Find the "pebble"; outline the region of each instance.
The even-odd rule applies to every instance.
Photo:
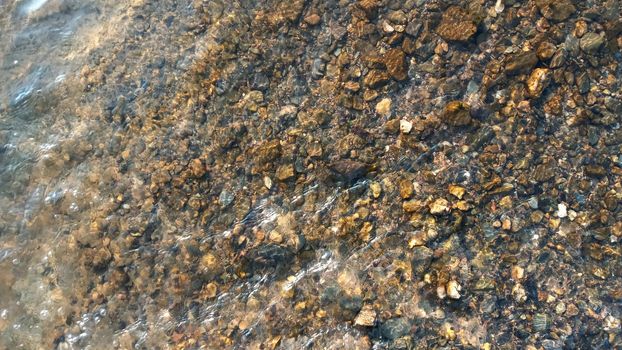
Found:
[[[264,176],[263,181],[264,185],[267,189],[271,189],[273,185],[273,183],[270,177],[266,176]]]
[[[387,117],[391,115],[391,106],[392,102],[390,98],[385,98],[376,104],[375,110],[379,115]]]
[[[405,201],[402,205],[404,211],[409,212],[409,213],[418,211],[422,209],[424,204],[420,202],[422,201],[416,200],[408,200],[410,201]]]
[[[295,174],[294,165],[292,164],[284,164],[286,165],[282,165],[277,168],[276,175],[277,179],[281,181],[285,181],[292,178]]]
[[[549,326],[549,323],[548,318],[546,314],[538,313],[534,315],[532,323],[533,325],[534,330],[541,332],[547,330]]]
[[[505,67],[508,74],[517,74],[530,71],[538,62],[538,58],[533,51],[529,51],[513,55],[509,57]]]
[[[349,159],[341,159],[333,163],[331,167],[332,169],[340,179],[345,181],[350,182],[354,181],[366,175],[368,171],[368,166],[364,163],[357,161]]]
[[[537,0],[536,4],[540,11],[543,16],[548,19],[558,22],[564,21],[573,14],[576,10],[575,6],[572,4],[571,0]]]
[[[363,80],[364,85],[372,89],[376,89],[381,87],[387,84],[391,78],[388,72],[378,69],[372,69],[366,75]]]
[[[399,189],[401,198],[406,199],[410,198],[412,195],[414,191],[414,186],[412,181],[407,179],[401,179],[399,183]]]
[[[429,205],[430,213],[434,215],[440,215],[449,212],[449,203],[446,199],[442,198],[439,198],[435,200]]]
[[[413,126],[412,122],[409,121],[404,119],[401,119],[400,122],[400,131],[404,134],[409,134],[411,131]]]
[[[496,13],[498,14],[502,13],[505,8],[503,0],[497,0],[494,7]]]
[[[578,20],[575,24],[575,27],[573,33],[577,38],[580,38],[584,36],[588,29],[588,25],[586,21],[582,20]]]
[[[408,76],[407,74],[406,57],[405,53],[399,48],[394,48],[387,51],[384,56],[384,62],[387,68],[388,73],[396,80],[406,80]]]
[[[219,203],[222,207],[226,207],[230,205],[233,201],[235,197],[236,196],[232,193],[226,190],[224,190],[220,193],[219,198]]]
[[[550,74],[548,68],[537,68],[532,71],[527,81],[527,88],[528,92],[532,97],[537,98],[541,95],[544,89],[548,86],[550,79]]]
[[[576,316],[579,314],[579,308],[574,304],[568,304],[566,307],[566,315],[571,317]]]
[[[538,47],[536,51],[536,53],[539,59],[543,61],[550,59],[555,53],[556,49],[555,45],[547,41],[543,41]]]
[[[304,21],[308,24],[312,26],[314,26],[320,23],[321,19],[321,17],[317,14],[312,14],[304,18]]]
[[[377,10],[379,6],[380,1],[378,0],[358,0],[358,5],[366,14],[369,19],[374,18],[376,15]]]
[[[516,280],[514,281],[519,281],[523,279],[524,275],[524,269],[521,267],[517,265],[516,265],[512,267],[511,273],[512,279]]]
[[[469,14],[459,6],[451,6],[444,12],[440,23],[436,30],[439,35],[444,39],[450,41],[459,41],[463,42],[467,41],[473,37],[477,30],[477,26],[475,24],[470,18]]]
[[[275,243],[279,243],[283,242],[283,237],[281,233],[275,230],[274,230],[270,232],[269,237],[268,237],[270,241]]]
[[[451,184],[448,187],[449,193],[459,199],[462,199],[466,191],[466,189],[460,186],[459,186]]]
[[[395,28],[387,21],[383,21],[382,26],[384,32],[389,34],[394,32],[395,30]]]
[[[591,32],[584,35],[580,40],[580,49],[587,53],[592,53],[599,49],[603,45],[605,41],[605,33],[603,32],[599,34]]]
[[[567,208],[565,204],[561,203],[559,205],[558,203],[558,208],[556,214],[556,216],[560,218],[564,218],[567,217]]]
[[[204,286],[204,290],[202,294],[205,297],[210,299],[216,297],[217,293],[217,284],[213,282],[211,282]]]
[[[382,192],[382,188],[379,182],[372,182],[370,185],[371,193],[372,191],[372,196],[375,198],[379,198]]]
[[[512,221],[508,218],[505,219],[500,222],[502,223],[501,227],[502,229],[507,231],[511,230],[512,226]]]
[[[374,326],[376,317],[376,313],[371,305],[364,305],[359,312],[355,319],[355,325],[361,326],[370,327]]]
[[[471,124],[470,108],[468,104],[464,102],[460,101],[450,101],[445,107],[443,113],[443,120],[448,124],[452,126],[465,126]]]
[[[426,273],[432,260],[434,252],[429,248],[422,245],[411,247],[413,257],[411,261],[411,265],[413,270],[414,275],[420,278]]]
[[[462,288],[458,282],[454,280],[452,280],[447,283],[446,289],[446,293],[448,297],[455,300],[460,299],[461,295],[460,294],[460,290],[461,292]]]
[[[530,197],[527,202],[531,209],[538,209],[538,201],[537,197]]]
[[[514,299],[517,303],[524,303],[527,299],[527,295],[525,290],[522,284],[518,283],[513,287],[511,292]]]
[[[437,297],[442,300],[446,298],[447,296],[446,286],[440,285],[436,288]]]

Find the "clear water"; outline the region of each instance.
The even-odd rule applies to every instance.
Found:
[[[620,55],[593,58],[592,95],[576,99],[582,103],[599,104],[604,117],[594,129],[575,131],[565,109],[554,118],[530,111],[557,108],[529,102],[513,74],[505,87],[489,78],[490,92],[484,93],[483,75],[503,69],[500,61],[530,45],[523,42],[549,27],[543,20],[535,30],[512,16],[542,16],[517,1],[471,1],[469,9],[480,14],[487,33],[462,46],[443,42],[431,28],[381,23],[392,12],[392,22],[405,22],[391,10],[403,6],[410,15],[440,21],[442,11],[435,1],[385,1],[382,19],[356,28],[351,11],[365,18],[364,1],[74,0],[0,0],[0,349],[400,349],[400,339],[418,346],[480,348],[487,344],[549,344],[566,340],[579,344],[586,337],[573,335],[570,323],[581,319],[595,335],[585,342],[620,344],[620,270],[618,237],[614,237],[615,208],[605,216],[591,190],[604,194],[615,186],[597,176],[584,177],[582,154],[591,140],[618,129],[607,109],[619,109],[617,83]],[[420,35],[425,58],[410,54],[408,80],[390,83],[360,109],[341,105],[343,78],[359,83],[369,69],[360,63],[375,46],[383,47],[397,29]],[[464,130],[435,122],[449,101],[460,99],[478,107],[511,105],[521,118],[481,110],[481,128]],[[546,161],[584,178],[536,185],[529,167]],[[368,175],[350,181],[334,180],[333,167],[347,157],[371,164]],[[410,137],[385,130],[390,118],[374,108],[383,97],[393,99],[392,119],[407,118],[415,123]],[[580,41],[570,38],[570,26],[553,34],[557,44],[580,53]],[[403,196],[422,201],[425,210],[405,213]],[[463,202],[446,190],[454,182],[469,189]],[[443,195],[452,205],[433,214],[427,206]],[[375,310],[371,323],[355,325],[356,316],[368,308]],[[541,218],[534,220],[532,199],[541,194]],[[457,280],[463,285],[457,298],[443,296]],[[402,180],[415,187],[407,197],[400,194]],[[296,180],[287,178],[286,164],[295,167]],[[305,17],[319,11],[321,24]],[[271,159],[269,146],[280,150]],[[592,221],[589,210],[602,214]],[[422,238],[429,248],[421,254]],[[604,151],[603,158],[620,159]],[[427,253],[427,264],[418,264]]]

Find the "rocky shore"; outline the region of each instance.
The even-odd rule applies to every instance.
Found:
[[[0,192],[0,252],[22,251],[23,259],[0,258],[0,293],[18,306],[0,305],[0,344],[7,348],[126,349],[607,349],[621,347],[622,240],[622,133],[621,129],[622,23],[619,1],[534,0],[462,1],[385,0],[195,1],[187,8],[174,1],[151,2],[143,0],[123,9],[126,18],[120,35],[89,49],[88,61],[49,98],[58,101],[46,135],[60,134],[55,146],[28,159],[26,170],[0,173],[5,184]],[[18,154],[5,145],[0,164],[14,162]],[[28,330],[13,325],[27,322],[41,334],[33,339]],[[0,143],[11,144],[12,134],[3,130]],[[15,107],[4,103],[0,111],[8,116]]]

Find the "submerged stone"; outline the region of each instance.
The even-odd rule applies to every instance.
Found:
[[[437,32],[443,39],[451,41],[468,41],[476,33],[477,29],[476,25],[470,18],[469,14],[459,6],[451,6],[444,12],[440,23],[436,30]]]

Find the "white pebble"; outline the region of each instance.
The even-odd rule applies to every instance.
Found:
[[[412,123],[412,122],[402,119],[401,121],[400,119],[400,131],[405,134],[409,134],[412,129],[413,124]]]
[[[267,189],[271,189],[273,184],[273,183],[270,177],[266,176],[263,179],[264,184]]]
[[[459,299],[461,296],[459,292],[461,291],[461,286],[454,280],[450,280],[452,281],[449,281],[446,288],[447,296],[452,299]]]
[[[559,218],[563,218],[567,217],[567,208],[565,204],[561,203],[559,205],[558,203],[558,208],[557,213],[556,213]]]
[[[497,0],[495,6],[495,10],[498,14],[499,13],[503,12],[504,8],[504,5],[503,0]]]

